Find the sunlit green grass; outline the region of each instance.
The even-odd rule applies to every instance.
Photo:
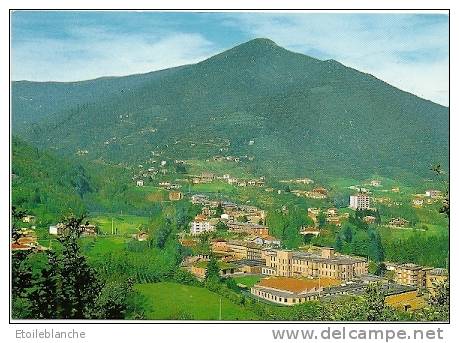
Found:
[[[183,317],[198,320],[218,320],[220,311],[220,298],[221,300],[221,320],[252,320],[257,319],[257,316],[243,307],[232,303],[224,297],[212,292],[205,288],[184,285],[168,282],[160,282],[151,284],[139,284],[135,285],[135,289],[143,296],[145,301],[143,305],[145,313],[147,319],[182,319]]]

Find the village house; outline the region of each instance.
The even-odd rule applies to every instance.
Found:
[[[336,208],[329,208],[326,210],[326,214],[329,218],[330,217],[338,216],[339,212],[338,214],[338,209]]]
[[[374,224],[376,221],[376,217],[372,216],[368,215],[370,216],[364,216],[362,219],[364,223],[369,224]]]
[[[174,201],[178,201],[182,199],[183,198],[183,194],[181,192],[177,191],[173,191],[169,192],[169,200]]]
[[[133,238],[137,240],[138,241],[147,241],[149,239],[149,235],[148,232],[142,231],[139,232],[133,235]]]
[[[180,238],[179,241],[180,244],[185,247],[190,247],[190,248],[194,247],[198,244],[198,240],[196,239]]]
[[[403,218],[399,217],[397,218],[391,218],[391,220],[389,222],[389,226],[398,227],[406,227],[409,223],[409,221]]]
[[[201,213],[202,215],[207,216],[211,216],[216,215],[216,209],[214,208],[210,208],[206,206],[202,208]]]
[[[221,214],[220,218],[224,221],[233,220],[234,218],[228,214],[226,213],[222,213],[224,214]]]
[[[339,280],[326,278],[324,279],[301,279],[285,277],[273,277],[271,278],[262,279],[251,288],[251,294],[255,296],[274,303],[291,306],[297,304],[317,299],[324,290],[324,288],[341,285]]]
[[[379,180],[371,180],[370,183],[371,186],[376,187],[380,187],[381,185],[381,181]]]
[[[229,177],[227,180],[227,183],[231,185],[234,185],[238,183],[238,179],[233,177]]]
[[[34,249],[34,247],[32,246],[20,244],[16,242],[12,242],[11,245],[11,250],[14,251],[25,251]]]
[[[235,260],[230,263],[234,264],[242,273],[251,274],[261,274],[262,267],[264,266],[265,261],[261,259],[242,259],[240,260]]]
[[[229,222],[227,223],[228,229],[228,231],[238,233],[247,233],[253,235],[258,235],[265,236],[269,235],[269,228],[266,226],[257,224],[240,222]]]
[[[210,183],[215,180],[215,175],[212,173],[208,172],[204,172],[200,174],[202,175],[194,176],[192,179],[192,183],[195,184],[206,183]]]
[[[311,184],[315,182],[311,179],[307,178],[303,178],[301,179],[297,179],[293,180],[294,183],[301,184]]]
[[[136,182],[136,186],[139,187],[143,187],[144,185],[144,181],[142,180],[137,180]]]
[[[18,237],[16,241],[19,245],[22,245],[32,247],[36,247],[38,244],[36,232],[34,230],[26,228],[22,228],[16,233],[18,233]]]
[[[209,201],[209,197],[204,195],[198,194],[194,194],[196,195],[192,195],[191,200],[192,204],[199,204],[203,205],[207,203]]]
[[[22,228],[18,230],[18,236],[16,240],[11,242],[11,250],[15,251],[20,250],[36,250],[41,251],[48,249],[44,247],[38,243],[38,239],[36,233],[33,229],[26,228]]]
[[[320,214],[321,210],[320,208],[308,208],[308,216],[315,222],[317,220],[317,216]]]
[[[64,231],[65,227],[66,226],[62,223],[57,223],[59,224],[49,226],[49,234],[54,235],[62,235]]]
[[[228,214],[232,214],[238,210],[238,205],[230,202],[222,202],[222,206],[224,210],[224,213]]]
[[[211,248],[212,252],[226,252],[230,251],[227,241],[223,239],[216,239],[211,242]]]
[[[341,218],[338,216],[334,216],[332,217],[327,217],[326,220],[327,223],[333,225],[337,226],[341,226]]]
[[[93,236],[97,234],[97,229],[96,225],[86,222],[85,224],[81,224],[79,228],[80,230],[80,234],[84,236]]]
[[[221,277],[225,277],[233,275],[237,273],[241,273],[241,272],[235,264],[226,262],[218,261],[218,264],[220,271],[219,273]],[[191,268],[191,273],[197,277],[197,278],[202,280],[205,279],[207,268],[208,261],[201,261],[194,263]]]
[[[278,247],[280,247],[281,243],[280,240],[274,237],[267,235],[269,236],[257,236],[250,238],[250,241],[255,243],[261,246]]]
[[[413,207],[422,207],[424,202],[425,201],[421,198],[414,198],[412,201]]]
[[[321,187],[317,187],[319,188],[315,188],[311,191],[307,191],[303,192],[304,191],[298,191],[298,194],[303,195],[309,198],[316,199],[326,199],[328,193],[326,189]]]
[[[22,218],[22,222],[27,223],[33,223],[35,220],[35,216],[31,215],[26,215]]]
[[[438,190],[428,189],[430,190],[426,190],[425,195],[427,197],[434,198],[438,198],[442,196],[442,192]]]
[[[322,187],[316,187],[318,188],[314,188],[313,191],[315,193],[324,195],[326,197],[328,193],[327,189],[326,189]]]
[[[174,189],[180,189],[181,187],[181,185],[177,184],[170,184],[170,186],[166,188],[169,190]]]

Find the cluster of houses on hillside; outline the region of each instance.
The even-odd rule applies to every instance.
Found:
[[[98,231],[98,230],[97,226],[88,222],[85,223],[80,225],[79,228],[79,232],[81,236],[93,236],[97,235]],[[62,223],[56,223],[58,224],[49,226],[49,234],[52,235],[59,236],[65,234],[66,230],[67,230],[66,226]]]
[[[443,198],[443,194],[440,190],[427,189],[424,194],[415,194],[413,199],[412,200],[412,206],[416,208],[424,207],[422,206],[425,204],[429,205],[431,204],[438,200]]]
[[[266,220],[266,212],[254,206],[237,204],[228,201],[212,200],[207,196],[198,194],[191,197],[192,204],[199,204],[203,206],[201,211],[190,224],[190,234],[194,236],[207,232],[215,231],[216,224],[220,222],[225,223],[229,232],[240,233],[245,233],[251,235],[269,236],[269,229],[264,224]],[[217,214],[217,208],[221,212],[219,216]]]
[[[229,156],[217,155],[215,156],[213,156],[213,160],[215,161],[219,161],[236,162],[236,163],[240,162],[241,158],[240,157],[228,155]]]
[[[298,178],[298,179],[280,180],[278,181],[281,183],[299,184],[302,184],[306,185],[314,183],[314,182],[312,179],[308,178]]]
[[[252,179],[242,179],[234,177],[228,174],[224,174],[223,176],[217,176],[212,173],[208,172],[204,172],[199,175],[193,175],[191,179],[192,183],[195,184],[210,183],[216,180],[219,180],[235,186],[242,187],[253,186],[262,187],[265,185],[264,176],[258,178]]]
[[[405,219],[400,217],[395,217],[397,218],[391,218],[388,223],[389,228],[390,227],[397,228],[401,228],[406,227],[409,225],[409,221]]]
[[[304,197],[314,199],[326,199],[328,195],[328,190],[322,187],[317,187],[310,191],[302,190],[292,190],[291,193],[292,193],[299,197]]]
[[[318,217],[322,211],[324,215],[326,223],[338,226],[341,226],[341,222],[344,220],[349,218],[349,213],[347,213],[339,214],[338,209],[336,208],[321,209],[319,208],[308,208],[308,215],[313,221],[316,228],[318,225]]]

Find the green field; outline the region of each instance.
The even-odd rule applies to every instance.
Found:
[[[96,257],[111,252],[120,252],[124,250],[126,241],[126,238],[121,237],[117,236],[99,236],[97,237],[84,237],[80,240],[83,251],[88,257]]]
[[[106,214],[102,214],[89,217],[89,221],[95,223],[99,228],[101,233],[110,234],[112,229],[112,219],[113,221],[113,227],[118,230],[118,234],[132,234],[138,232],[138,228],[143,225],[147,224],[150,218],[146,217],[126,214],[112,214],[108,213]]]
[[[147,319],[154,319],[159,320],[185,318],[197,320],[219,320],[220,300],[221,298],[221,320],[254,320],[258,319],[256,315],[240,306],[232,303],[227,299],[204,288],[184,285],[168,282],[161,282],[150,284],[139,284],[135,285],[135,289],[145,298],[144,309]]]
[[[190,191],[194,192],[215,193],[231,193],[235,191],[236,187],[227,183],[215,181],[211,183],[199,184],[195,184],[190,187]]]
[[[236,277],[234,278],[237,284],[242,284],[248,287],[249,288],[253,286],[255,284],[261,279],[264,278],[260,275],[250,275],[246,276]]]

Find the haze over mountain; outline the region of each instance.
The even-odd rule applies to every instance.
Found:
[[[138,163],[152,157],[152,151],[172,159],[210,158],[215,155],[252,156],[252,168],[261,175],[308,175],[313,173],[354,176],[369,176],[376,173],[389,176],[405,175],[429,175],[429,166],[437,162],[446,167],[448,160],[449,109],[398,89],[372,76],[347,67],[334,60],[324,61],[286,50],[268,39],[254,39],[196,64],[138,75],[102,78],[88,81],[66,83],[17,81],[12,84],[13,133],[39,147],[53,149],[59,153],[73,155],[79,150],[88,150],[88,159],[100,159],[117,163]]]

